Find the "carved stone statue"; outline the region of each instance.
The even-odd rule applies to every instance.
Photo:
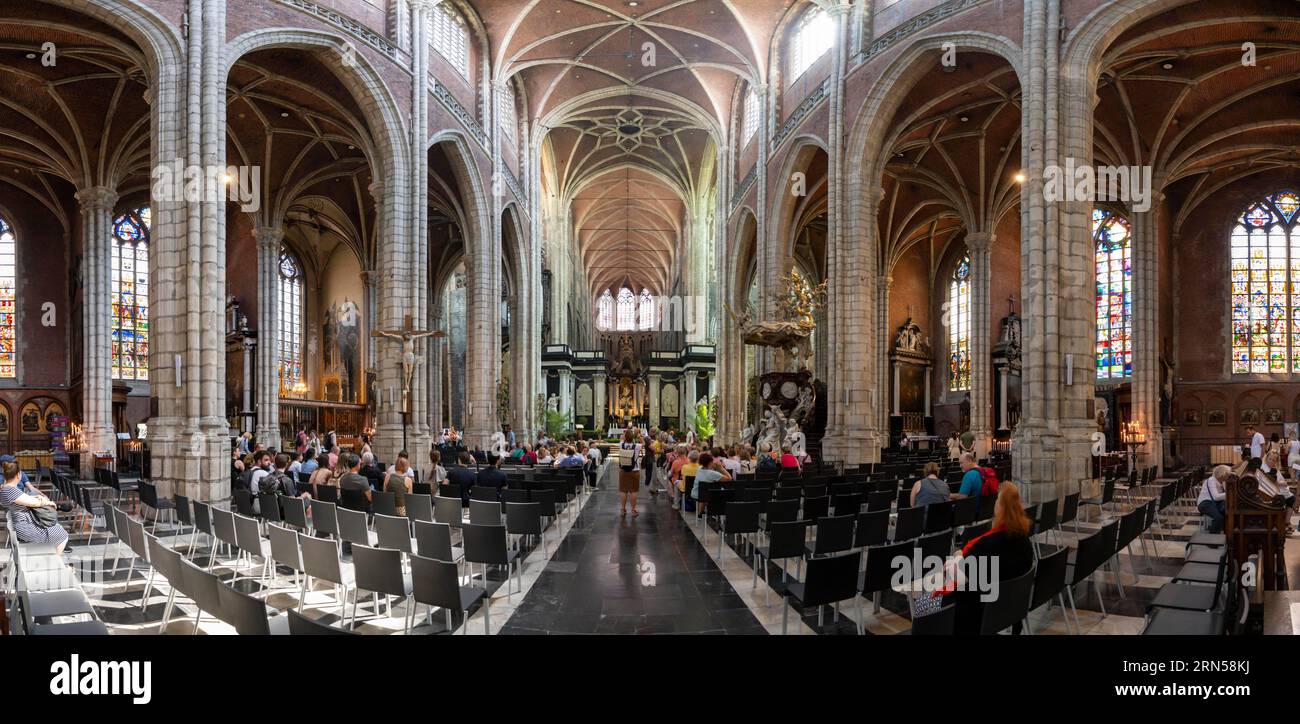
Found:
[[[746,444],[751,444],[756,433],[755,427],[753,424],[749,424],[741,430],[739,437],[740,442]]]
[[[923,334],[919,326],[910,316],[899,329],[895,342],[895,351],[919,353],[927,355],[930,351],[928,337]]]
[[[801,424],[806,424],[809,416],[812,412],[815,401],[814,388],[810,385],[806,385],[800,389],[797,403],[790,417],[792,420],[797,421]]]
[[[786,419],[779,406],[769,404],[769,409],[764,413],[759,441],[760,447],[764,443],[769,443],[773,450],[778,450],[783,440],[786,426]]]
[[[558,412],[560,400],[558,395],[552,394],[547,400],[546,405],[547,411],[552,412]]]

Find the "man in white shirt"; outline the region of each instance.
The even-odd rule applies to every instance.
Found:
[[[1213,474],[1204,481],[1197,502],[1198,511],[1211,518],[1209,532],[1214,533],[1222,532],[1225,515],[1225,507],[1226,493],[1223,486],[1230,473],[1230,468],[1226,465],[1219,465],[1214,469]]]
[[[1247,433],[1251,435],[1250,442],[1250,458],[1258,458],[1262,460],[1263,456],[1263,448],[1265,441],[1264,436],[1252,425],[1248,425],[1246,428]]]

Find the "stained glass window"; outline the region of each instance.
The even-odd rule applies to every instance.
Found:
[[[640,295],[639,306],[639,321],[638,326],[640,330],[644,331],[653,329],[656,321],[656,313],[654,297],[648,289],[643,289]]]
[[[950,283],[947,315],[949,338],[949,389],[953,391],[968,390],[971,384],[971,365],[970,344],[971,324],[970,301],[971,292],[970,259],[968,255],[963,258],[954,271]]]
[[[114,221],[112,230],[111,289],[112,337],[112,375],[114,379],[147,380],[149,367],[148,258],[151,215],[147,206],[120,214]]]
[[[614,300],[610,291],[607,289],[598,300],[597,307],[598,311],[597,320],[597,327],[599,331],[609,331],[614,329]]]
[[[617,299],[617,329],[620,331],[627,331],[635,329],[636,319],[636,297],[630,289],[625,287],[620,289]]]
[[[790,78],[797,79],[835,44],[835,24],[831,17],[819,6],[814,6],[808,10],[800,20],[790,46]]]
[[[302,343],[304,318],[303,299],[303,281],[301,267],[291,252],[282,246],[279,262],[278,295],[279,306],[278,343],[281,394],[297,395],[303,392],[304,383]]]
[[[1131,235],[1129,223],[1125,218],[1100,208],[1093,211],[1093,231],[1096,271],[1096,359],[1098,379],[1128,378],[1132,372],[1132,300]]]
[[[511,84],[507,83],[503,92],[498,95],[498,125],[504,132],[509,140],[513,142],[517,139],[518,121],[515,90]]]
[[[0,217],[0,378],[16,378],[16,239],[11,227]]]
[[[1257,373],[1300,372],[1300,232],[1295,229],[1300,200],[1295,192],[1283,191],[1251,204],[1238,219],[1231,233],[1232,374]]]

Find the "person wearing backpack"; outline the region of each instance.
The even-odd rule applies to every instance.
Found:
[[[981,497],[984,487],[984,477],[972,453],[963,452],[960,457],[960,464],[963,474],[959,491],[950,496],[954,499],[973,497]]]
[[[627,504],[630,496],[633,518],[637,517],[639,513],[637,509],[637,495],[641,479],[640,468],[643,448],[633,428],[629,428],[624,431],[623,438],[618,451],[620,507],[620,516],[625,516],[627,512]]]
[[[273,464],[274,469],[258,482],[258,494],[264,494],[269,493],[294,497],[298,496],[293,478],[286,472],[290,462],[290,456],[285,453],[280,453],[275,456]]]

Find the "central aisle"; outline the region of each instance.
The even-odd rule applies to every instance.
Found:
[[[651,498],[642,486],[639,518],[618,515],[617,469],[609,464],[599,486],[547,566],[500,634],[582,633],[595,634],[709,633],[716,634],[767,634],[765,630],[710,557],[679,513],[663,498]]]

